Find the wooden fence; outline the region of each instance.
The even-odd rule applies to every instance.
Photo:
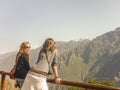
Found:
[[[62,80],[61,83],[61,85],[67,85],[79,87],[84,88],[87,90],[89,89],[100,90],[120,90],[120,88],[108,86],[99,84],[93,84],[89,83],[79,82],[70,81]],[[1,88],[0,86],[1,90],[6,90],[6,75],[10,75],[9,74],[8,72],[0,71],[1,77]],[[52,83],[54,83],[55,85],[55,83],[54,79],[47,78],[47,82]]]

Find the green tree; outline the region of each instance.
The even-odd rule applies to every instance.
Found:
[[[97,78],[90,78],[88,81],[88,83],[96,84],[100,84],[101,83],[99,79]]]
[[[84,88],[76,87],[72,86],[68,86],[67,89],[68,90],[86,90]]]
[[[105,80],[101,81],[101,84],[109,86],[117,86],[111,81],[113,80],[107,79],[103,79]]]

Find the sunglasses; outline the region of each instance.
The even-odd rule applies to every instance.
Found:
[[[31,48],[31,46],[27,46],[24,48]]]

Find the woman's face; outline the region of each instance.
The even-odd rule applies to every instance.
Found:
[[[55,47],[55,43],[53,42],[51,42],[50,49],[50,51],[54,51]]]
[[[30,49],[31,48],[30,44],[26,44],[25,48],[24,49],[25,52],[27,53]]]

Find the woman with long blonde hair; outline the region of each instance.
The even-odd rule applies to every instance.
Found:
[[[16,69],[15,73],[16,87],[17,85],[20,89],[22,87],[23,83],[28,71],[29,71],[30,68],[29,61],[30,60],[28,52],[29,52],[30,48],[30,43],[27,41],[23,42],[20,46],[20,48],[16,56]]]

